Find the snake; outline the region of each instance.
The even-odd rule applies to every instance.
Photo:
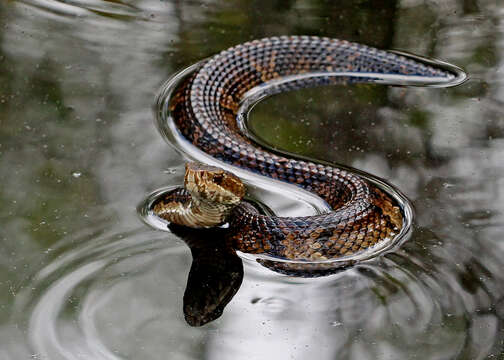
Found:
[[[241,132],[237,117],[243,102],[252,92],[263,89],[268,95],[310,87],[324,85],[372,82],[376,74],[415,80],[429,79],[440,84],[450,84],[457,76],[456,72],[410,57],[343,40],[312,36],[280,36],[251,41],[227,49],[202,62],[195,71],[182,80],[169,99],[169,109],[178,132],[193,146],[220,161],[271,179],[293,184],[319,196],[332,208],[330,212],[307,216],[285,217],[266,214],[249,202],[243,200],[247,190],[242,181],[232,173],[217,167],[194,162],[186,164],[184,187],[169,191],[153,205],[154,213],[168,222],[195,228],[203,228],[227,224],[227,240],[234,249],[253,254],[266,254],[275,258],[309,261],[321,261],[345,257],[361,253],[397,236],[404,225],[404,215],[396,199],[367,178],[346,168],[288,156],[274,151],[254,141]]]

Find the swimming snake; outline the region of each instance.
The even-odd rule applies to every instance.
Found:
[[[348,169],[284,156],[263,147],[242,134],[237,123],[237,116],[243,99],[254,90],[264,88],[268,95],[308,87],[331,84],[369,82],[381,75],[414,80],[429,79],[440,84],[449,83],[457,76],[450,70],[397,54],[346,41],[310,36],[283,36],[251,41],[223,51],[206,61],[193,73],[185,78],[173,93],[169,107],[178,131],[194,146],[221,161],[266,177],[294,184],[319,196],[331,206],[331,212],[318,215],[301,217],[281,217],[262,214],[249,203],[241,201],[247,190],[236,176],[215,167],[192,163],[186,165],[185,188],[171,191],[154,205],[154,213],[171,222],[192,227],[208,227],[225,223],[229,224],[227,239],[235,249],[250,253],[264,253],[278,258],[314,261],[332,259],[359,253],[397,235],[403,226],[403,213],[394,198],[371,182]]]

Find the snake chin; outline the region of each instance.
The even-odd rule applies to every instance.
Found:
[[[184,183],[184,188],[179,188],[169,192],[153,204],[153,211],[157,216],[174,224],[186,226],[192,228],[209,228],[222,225],[226,223],[231,212],[241,201],[245,194],[246,190],[245,186],[239,178],[233,174],[217,167],[192,162],[186,164]]]

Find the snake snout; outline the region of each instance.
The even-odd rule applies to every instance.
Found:
[[[220,168],[195,162],[186,163],[186,169],[184,183],[185,188],[190,192],[192,196],[212,202],[228,205],[235,205],[239,203],[245,194],[245,186],[241,180],[235,175]]]

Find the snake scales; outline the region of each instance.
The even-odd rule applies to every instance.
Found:
[[[286,36],[262,39],[235,46],[212,57],[178,86],[171,99],[170,110],[178,130],[193,145],[219,160],[264,176],[294,184],[320,196],[332,207],[333,211],[325,214],[303,217],[279,217],[262,215],[249,203],[239,202],[244,192],[238,180],[217,168],[188,165],[186,175],[186,188],[171,191],[155,204],[154,210],[157,215],[175,223],[196,227],[229,222],[228,240],[235,249],[250,253],[265,253],[279,258],[309,260],[325,260],[358,253],[398,234],[403,224],[403,215],[394,198],[360,176],[345,169],[285,157],[271,152],[243,136],[239,131],[236,119],[241,102],[250,90],[269,84],[277,84],[269,88],[269,94],[312,86],[340,83],[369,81],[373,74],[385,74],[421,78],[433,78],[448,82],[455,77],[453,73],[395,54],[359,44],[333,39],[303,36]],[[215,205],[215,199],[224,200],[224,204]],[[216,212],[216,208],[224,209],[222,214]],[[225,194],[216,194],[221,189]]]

